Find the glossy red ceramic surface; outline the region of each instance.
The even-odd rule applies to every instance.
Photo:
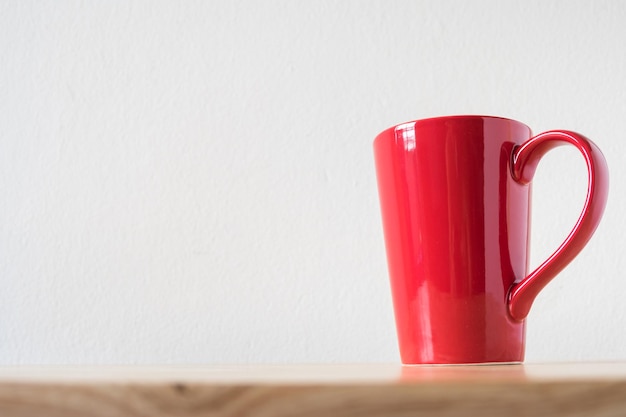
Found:
[[[605,206],[608,189],[608,172],[603,155],[594,143],[578,133],[566,131],[550,131],[531,138],[531,129],[519,122],[503,118],[483,116],[452,116],[410,122],[387,129],[375,138],[374,150],[389,271],[401,357],[404,364],[520,362],[524,357],[525,318],[537,293],[579,253],[596,229]],[[575,145],[584,156],[589,172],[588,194],[583,211],[571,234],[551,257],[528,275],[531,180],[539,160],[549,150],[561,144]]]

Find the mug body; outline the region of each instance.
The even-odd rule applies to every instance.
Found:
[[[512,178],[511,169],[513,150],[531,137],[531,131],[525,124],[509,119],[486,116],[451,116],[414,121],[389,128],[377,136],[374,142],[374,151],[388,266],[401,359],[404,364],[428,364],[522,362],[524,356],[525,321],[512,320],[508,313],[507,301],[509,289],[527,275],[529,248],[530,185],[517,182]]]

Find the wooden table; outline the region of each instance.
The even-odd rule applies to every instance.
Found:
[[[45,417],[102,416],[191,417],[202,416],[229,417],[264,416],[377,416],[384,417],[407,416],[620,416],[626,416],[626,363],[566,363],[552,364],[453,366],[404,366],[389,364],[315,365],[107,367],[0,367],[0,417],[41,416]]]

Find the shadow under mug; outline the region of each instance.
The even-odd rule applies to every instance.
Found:
[[[525,320],[534,299],[546,284],[575,258],[591,237],[599,223],[606,203],[608,190],[608,171],[604,157],[596,145],[581,134],[563,130],[549,131],[533,137],[530,128],[519,122],[505,118],[486,116],[448,116],[414,121],[389,128],[378,135],[373,143],[384,234],[400,354],[403,364],[434,364],[520,362],[524,360]],[[535,270],[528,274],[531,182],[540,159],[549,149],[566,144],[573,145],[583,154],[588,171],[588,188],[583,210],[571,233],[552,255]]]

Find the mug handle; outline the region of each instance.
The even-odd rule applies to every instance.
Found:
[[[538,163],[546,152],[558,146],[568,144],[574,145],[582,154],[586,162],[588,174],[588,185],[586,197],[582,212],[576,224],[565,240],[551,256],[525,278],[511,287],[508,296],[508,311],[513,320],[520,321],[526,318],[533,302],[540,291],[562,270],[576,257],[589,240],[595,231],[603,214],[608,194],[608,170],[605,158],[600,150],[591,140],[580,134],[571,131],[559,130],[544,132],[532,138],[513,149],[511,167],[513,179],[523,185],[529,184],[535,173]]]

